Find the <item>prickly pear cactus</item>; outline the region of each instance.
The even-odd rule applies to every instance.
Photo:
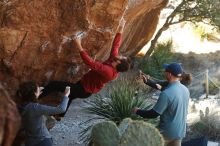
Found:
[[[105,122],[99,123],[94,126],[92,130],[92,138],[93,146],[164,146],[164,142],[163,138],[157,129],[150,124],[146,123],[142,121],[132,121],[131,119],[127,118],[122,121],[118,129],[114,122]]]
[[[164,146],[164,142],[163,138],[157,129],[150,124],[147,123],[142,121],[131,121],[128,125],[127,129],[124,132],[120,140],[120,142],[119,146],[136,146]]]
[[[122,136],[128,127],[129,125],[132,121],[130,118],[127,118],[123,120],[120,124],[118,128],[119,128],[120,137],[121,136]]]
[[[115,123],[110,121],[107,121],[99,123],[94,126],[93,126],[91,135],[93,144],[93,146],[117,146],[119,142],[120,138],[118,129]]]

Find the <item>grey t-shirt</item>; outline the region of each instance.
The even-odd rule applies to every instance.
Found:
[[[173,139],[181,139],[185,137],[186,131],[186,121],[188,109],[188,106],[190,94],[188,89],[178,81],[175,82],[171,83],[170,83],[165,90],[161,93],[157,102],[153,108],[155,111],[161,115],[160,118],[159,128],[162,134],[168,138]]]
[[[51,136],[46,126],[46,119],[45,115],[53,115],[63,113],[66,111],[67,106],[69,99],[68,97],[64,96],[63,100],[60,105],[59,105],[56,107],[44,105],[37,103],[29,103],[23,108],[22,112],[22,116],[23,124],[26,136],[26,140],[25,145],[31,146],[37,144],[46,138],[51,138]]]

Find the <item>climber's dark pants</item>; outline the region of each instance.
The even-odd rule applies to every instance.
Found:
[[[47,86],[44,87],[43,92],[40,96],[40,98],[46,96],[51,93],[54,92],[64,92],[66,87],[66,86],[70,86],[70,91],[69,100],[68,104],[67,109],[66,111],[67,111],[73,99],[78,98],[86,98],[90,96],[92,94],[87,92],[86,92],[80,82],[79,80],[77,83],[73,83],[61,81],[52,81],[50,82],[49,82]],[[65,112],[65,113],[59,115],[62,116],[63,116],[67,113]]]
[[[38,144],[33,146],[53,146],[53,143],[52,138],[46,138],[43,140]],[[28,146],[28,145],[27,144],[27,146]]]

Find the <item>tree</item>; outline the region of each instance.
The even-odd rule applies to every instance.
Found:
[[[158,30],[155,36],[151,42],[151,43],[150,47],[145,55],[145,57],[147,57],[151,55],[154,50],[158,40],[162,33],[166,30],[172,25],[177,24],[183,22],[191,22],[197,24],[195,23],[201,22],[215,26],[219,29],[220,27],[220,0],[173,0],[171,2],[174,9],[171,14],[167,17],[165,22],[162,27]],[[174,5],[177,3],[177,4],[175,7]]]

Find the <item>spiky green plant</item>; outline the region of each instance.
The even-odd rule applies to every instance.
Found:
[[[133,119],[143,119],[132,112],[134,107],[138,107],[144,109],[149,109],[152,105],[152,104],[146,101],[145,97],[141,96],[141,92],[136,92],[138,91],[140,87],[139,83],[135,82],[135,79],[128,78],[126,77],[122,77],[117,80],[114,84],[114,85],[110,87],[104,96],[103,96],[99,94],[97,95],[92,99],[86,102],[89,106],[84,109],[84,111],[90,114],[96,115],[96,116],[81,124],[87,124],[92,122],[95,120],[109,120],[114,122],[118,125],[124,118],[128,118],[129,117]],[[81,137],[83,141],[88,141],[90,136],[89,137],[90,134],[91,126],[82,131],[81,133]],[[155,122],[152,123],[156,123],[156,120]]]
[[[117,124],[121,122],[124,118],[131,117],[129,118],[136,119],[140,117],[134,114],[133,115],[132,109],[135,107],[139,107],[143,109],[148,109],[153,105],[150,103],[146,102],[145,98],[141,96],[137,92],[138,88],[139,88],[137,84],[134,80],[129,80],[126,78],[122,78],[118,80],[114,83],[114,84],[109,90],[105,97],[101,97],[101,95],[95,95],[97,96],[93,99],[87,102],[89,106],[89,107],[85,108],[85,111],[91,114],[94,114],[109,120],[113,121]]]

